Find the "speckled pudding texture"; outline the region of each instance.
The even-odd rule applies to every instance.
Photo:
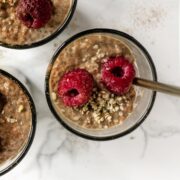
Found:
[[[122,124],[123,122],[133,110],[133,105],[136,95],[134,87],[132,86],[129,92],[122,96],[117,96],[107,91],[104,87],[101,82],[101,67],[102,63],[106,61],[108,57],[122,56],[128,59],[133,64],[135,60],[130,50],[127,45],[126,45],[118,39],[111,37],[113,36],[100,34],[88,35],[82,37],[75,41],[71,43],[61,51],[59,55],[52,66],[49,83],[51,100],[54,107],[60,117],[67,121],[70,121],[81,127],[85,128],[94,129],[105,129]],[[95,81],[95,85],[92,96],[89,102],[85,105],[81,107],[72,108],[64,105],[62,101],[58,96],[58,83],[63,74],[75,68],[81,68],[85,69],[92,74]]]
[[[31,130],[32,124],[32,116],[31,109],[28,97],[26,96],[24,92],[16,82],[12,80],[1,74],[0,75],[0,109],[0,164],[2,164],[11,159],[15,157],[22,149],[27,142]]]
[[[39,29],[36,29],[28,28],[19,20],[17,16],[16,9],[18,2],[18,0],[0,0],[0,42],[12,45],[28,45],[39,41],[49,36],[57,30],[63,24],[69,13],[72,4],[72,0],[51,0],[53,5],[53,14],[51,18],[47,24],[43,27]]]

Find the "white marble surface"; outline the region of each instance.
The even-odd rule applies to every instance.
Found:
[[[154,179],[161,180],[179,180],[180,174],[180,99],[162,94],[158,94],[154,107],[150,115],[142,126],[127,136],[113,141],[105,142],[93,142],[82,139],[70,133],[59,124],[51,114],[46,103],[44,93],[44,78],[47,65],[57,46],[69,37],[78,32],[89,28],[102,27],[114,28],[129,33],[139,40],[148,50],[152,56],[156,66],[159,80],[168,83],[180,86],[180,63],[178,55],[178,8],[179,0],[79,0],[77,10],[68,28],[57,38],[53,41],[41,47],[29,50],[18,51],[2,48],[0,48],[0,67],[7,66],[15,67],[27,76],[37,108],[38,116],[38,122],[37,131],[34,142],[28,154],[18,166],[9,173],[1,178],[3,180],[69,180],[75,179],[82,180],[102,179],[123,180],[150,180]]]

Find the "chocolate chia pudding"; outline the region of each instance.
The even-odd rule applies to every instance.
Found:
[[[58,114],[63,120],[75,123],[78,126],[89,129],[105,129],[117,126],[122,124],[131,113],[133,111],[135,98],[136,98],[136,91],[132,85],[130,89],[126,94],[120,95],[116,95],[110,92],[102,85],[101,80],[101,67],[102,63],[106,62],[108,57],[115,57],[119,56],[124,57],[129,60],[130,63],[134,64],[135,60],[129,47],[125,44],[119,39],[106,34],[101,33],[96,34],[86,35],[72,42],[62,50],[56,59],[52,66],[50,66],[51,71],[49,81],[49,91],[52,104],[55,110]],[[71,107],[65,106],[58,94],[58,87],[59,81],[65,73],[76,68],[81,68],[87,70],[91,75],[92,73],[95,83],[95,85],[89,102],[82,106],[78,107]]]
[[[0,73],[0,164],[2,164],[9,160],[10,160],[16,157],[26,144],[29,138],[31,130],[32,124],[32,113],[30,103],[28,98],[25,93],[19,85],[13,80]]]
[[[38,29],[29,28],[27,27],[18,19],[17,14],[17,8],[18,0],[0,0],[0,43],[4,43],[12,45],[28,45],[37,42],[46,38],[52,34],[59,28],[63,25],[65,21],[68,17],[72,6],[73,0],[51,0],[53,7],[53,12],[51,17],[47,24],[43,27]]]

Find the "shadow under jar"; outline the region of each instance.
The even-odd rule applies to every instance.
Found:
[[[126,95],[118,96],[110,93],[108,94],[106,89],[100,84],[100,72],[101,65],[108,57],[119,56],[123,56],[133,63],[136,71],[136,77],[143,77],[143,78],[156,81],[157,79],[155,67],[150,56],[144,47],[135,39],[126,33],[110,29],[92,29],[80,33],[72,37],[61,45],[55,53],[49,65],[46,76],[46,98],[51,111],[62,125],[72,132],[82,137],[93,140],[111,140],[120,137],[129,133],[139,126],[147,117],[153,106],[155,99],[156,93],[152,91],[138,87],[132,86],[130,90]],[[85,110],[87,106],[80,108],[74,108],[66,107],[58,96],[58,83],[63,74],[74,68],[84,68],[92,74],[95,80],[95,84],[99,84],[93,93],[90,102],[87,104],[93,109],[91,102],[94,96],[96,103],[99,99],[98,109],[101,105],[101,101],[105,101],[105,105],[102,107],[110,106],[110,108],[100,109],[102,118],[97,120],[98,113],[93,117],[93,112],[88,112]],[[105,93],[106,99],[101,94]],[[98,88],[98,96],[95,95]],[[91,118],[89,121],[89,114],[91,114]],[[111,117],[108,121],[109,114]],[[119,104],[118,101],[122,101]],[[111,109],[112,106],[115,109]]]
[[[27,153],[31,145],[34,138],[36,127],[36,112],[34,104],[32,99],[29,93],[24,86],[18,80],[8,73],[0,69],[0,176],[8,172],[17,165],[20,164],[19,163]]]
[[[18,19],[16,10],[17,8],[18,0],[16,0],[11,2],[11,4],[2,2],[0,2],[0,46],[16,49],[24,49],[36,47],[44,44],[50,41],[60,34],[65,28],[69,23],[75,11],[77,3],[77,0],[51,0],[51,1],[53,5],[53,12],[51,17],[47,24],[43,27],[38,29],[29,28],[27,27]]]

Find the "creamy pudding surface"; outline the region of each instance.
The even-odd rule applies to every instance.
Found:
[[[4,0],[1,0],[0,1],[0,43],[5,43],[11,45],[23,45],[27,44],[28,45],[44,39],[49,36],[53,33],[60,27],[62,26],[69,14],[72,3],[72,0],[51,0],[51,1],[53,5],[53,13],[50,20],[49,21],[45,26],[39,29],[34,29],[26,27],[22,22],[18,19],[16,11],[18,0],[5,0],[8,3],[4,3]]]
[[[18,84],[4,75],[0,74],[0,164],[1,164],[15,157],[22,149],[26,144],[28,140],[31,131],[32,123],[32,115],[31,110],[30,103],[28,98],[24,92]]]
[[[85,128],[94,129],[105,129],[122,124],[123,122],[133,110],[133,105],[136,95],[133,85],[130,90],[127,94],[120,96],[115,95],[111,93],[105,89],[101,82],[101,67],[102,63],[106,61],[108,57],[122,56],[128,59],[132,63],[134,63],[134,58],[132,54],[130,48],[121,41],[109,35],[101,34],[95,34],[93,35],[87,35],[76,40],[72,42],[61,51],[54,63],[51,70],[49,82],[50,95],[53,106],[61,118],[66,121],[70,121],[81,127]],[[96,84],[93,90],[92,96],[89,102],[85,105],[81,107],[68,107],[64,105],[62,101],[58,96],[58,83],[63,74],[74,68],[81,68],[85,69],[92,74]]]

